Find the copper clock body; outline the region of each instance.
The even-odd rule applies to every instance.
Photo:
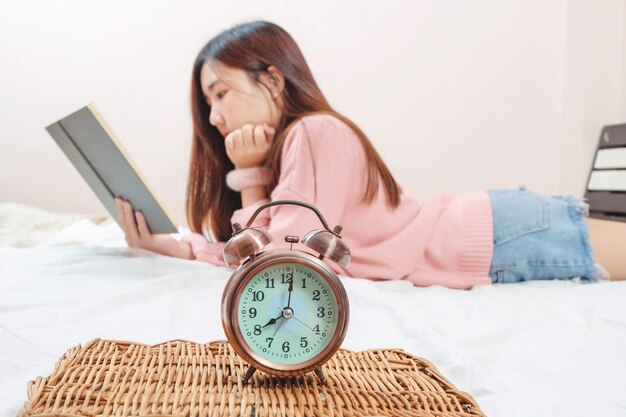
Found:
[[[349,319],[349,302],[343,285],[332,269],[317,257],[303,251],[282,249],[263,252],[248,259],[231,276],[224,290],[221,309],[222,324],[227,338],[236,352],[253,367],[280,377],[297,376],[320,368],[339,348],[346,335]],[[275,344],[273,349],[267,349],[267,340],[270,347],[284,324],[289,329],[291,340],[282,343],[282,351],[291,351],[290,342],[300,335],[299,354],[282,355]],[[253,291],[262,281],[270,288],[271,299],[254,300],[260,308],[253,307],[250,298],[260,296],[260,291]],[[308,343],[308,337],[299,334],[316,335],[324,334],[325,339],[320,338],[314,339],[322,347],[317,351],[307,352]],[[320,323],[320,314],[326,318],[329,312],[334,316],[331,321],[321,321],[332,326],[327,327],[333,334],[325,334],[319,324],[315,328],[310,323]],[[291,284],[277,281],[281,276],[289,273],[289,267],[293,270]],[[284,303],[285,295],[280,295],[290,288],[288,302]],[[305,301],[306,296],[320,302]],[[299,307],[289,306],[293,296],[293,302]],[[288,304],[277,308],[277,303]],[[302,275],[295,277],[297,271]],[[276,290],[276,285],[282,286]]]

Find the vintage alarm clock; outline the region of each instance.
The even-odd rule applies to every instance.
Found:
[[[289,200],[280,200],[260,205],[243,229],[238,223],[233,224],[234,233],[224,248],[225,263],[232,267],[238,266],[224,289],[221,314],[223,327],[228,340],[236,352],[250,365],[243,380],[245,384],[257,369],[278,377],[292,377],[315,371],[323,384],[325,380],[321,367],[339,348],[346,335],[349,318],[349,304],[345,290],[337,275],[321,260],[327,258],[347,268],[350,261],[350,250],[340,236],[341,226],[330,229],[319,210],[311,204]],[[318,216],[324,228],[311,231],[302,239],[302,243],[312,250],[314,254],[292,248],[293,243],[298,243],[299,236],[285,236],[286,249],[262,250],[273,239],[265,229],[251,226],[257,215],[263,210],[276,205],[294,205],[310,209]]]

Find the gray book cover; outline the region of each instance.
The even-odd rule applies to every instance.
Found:
[[[150,189],[136,166],[122,145],[94,105],[90,104],[50,125],[46,129],[95,193],[112,217],[120,224],[114,198],[119,195],[131,202],[135,210],[143,212],[151,233],[176,233],[177,229],[171,218]]]

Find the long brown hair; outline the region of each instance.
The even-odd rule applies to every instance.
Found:
[[[234,166],[227,156],[223,138],[217,129],[209,123],[210,107],[204,97],[200,80],[200,73],[204,63],[218,61],[227,66],[244,70],[259,83],[261,74],[265,73],[270,65],[274,66],[284,75],[284,88],[282,92],[282,115],[265,164],[272,174],[272,181],[269,187],[270,191],[275,187],[280,174],[281,150],[289,127],[301,117],[314,113],[325,113],[335,116],[352,128],[361,141],[368,163],[368,176],[363,201],[370,204],[377,195],[380,180],[384,187],[388,204],[393,208],[399,205],[401,189],[365,134],[351,121],[331,108],[315,81],[301,51],[291,36],[277,25],[260,20],[236,26],[223,32],[208,42],[199,53],[194,64],[191,89],[191,103],[193,123],[193,137],[186,207],[188,222],[193,232],[211,231],[218,240],[226,241],[232,233],[230,218],[235,210],[241,208],[241,194],[226,187],[225,176]]]

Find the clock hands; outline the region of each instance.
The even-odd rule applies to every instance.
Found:
[[[312,331],[315,332],[315,329],[310,326],[299,319],[295,316],[291,317],[303,325],[308,328]]]
[[[270,319],[267,324],[264,325],[263,328],[267,327],[267,326],[275,324],[280,318],[283,318],[283,314],[281,311],[281,313],[278,317]]]
[[[293,311],[290,307],[291,296],[293,289],[293,278],[291,278],[289,282],[288,293],[288,300],[287,307],[281,310],[281,314],[275,318],[271,318],[262,328],[272,325],[276,324],[279,319],[283,318],[288,319],[293,317]],[[278,326],[280,327],[285,320]]]
[[[293,279],[292,277],[289,283],[288,294],[288,303],[287,308],[290,308],[290,304],[291,296],[293,289]]]
[[[276,338],[275,337],[275,336],[282,325],[285,321],[283,320],[276,329],[273,335],[272,334],[272,339]]]

